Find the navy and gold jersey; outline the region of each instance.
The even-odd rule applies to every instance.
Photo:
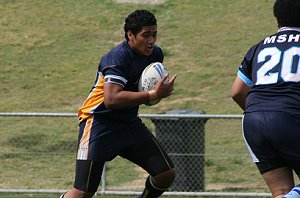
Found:
[[[264,110],[280,111],[300,114],[300,28],[291,28],[283,27],[276,33],[266,38],[255,45],[248,51],[241,64],[238,70],[238,76],[251,88],[246,101],[246,107],[245,112],[266,111]]]
[[[154,62],[163,62],[164,57],[161,48],[155,45],[152,54],[148,56],[140,55],[134,52],[132,48],[131,48],[126,40],[120,44],[107,53],[106,55],[102,57],[98,66],[98,70],[95,82],[89,94],[82,107],[79,109],[78,116],[80,122],[87,119],[92,115],[104,117],[117,120],[128,121],[134,120],[137,118],[138,110],[139,106],[131,108],[125,109],[106,109],[104,102],[104,83],[113,83],[118,84],[123,87],[124,91],[138,91],[138,82],[141,75],[145,67]]]

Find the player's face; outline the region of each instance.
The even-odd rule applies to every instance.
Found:
[[[128,32],[129,44],[137,54],[142,55],[147,55],[145,56],[151,55],[154,45],[156,41],[157,33],[157,26],[144,26],[141,31],[137,33],[138,34],[134,36],[130,31]]]

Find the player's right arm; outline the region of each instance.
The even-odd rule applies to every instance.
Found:
[[[125,91],[121,85],[114,83],[105,83],[104,86],[104,103],[106,107],[106,108],[115,109],[119,109],[128,108],[140,105],[141,104],[145,104],[149,103],[150,100],[154,100],[164,98],[169,96],[172,94],[175,78],[176,80],[176,75],[173,76],[171,80],[167,80],[168,76],[166,75],[160,80],[152,91],[139,92]]]
[[[107,109],[121,109],[128,108],[140,105],[141,104],[145,104],[149,102],[150,101],[149,94],[148,92],[140,92],[124,91],[122,86],[118,84],[112,83],[105,83],[104,86],[104,103]]]
[[[253,86],[253,80],[251,75],[253,59],[254,59],[255,52],[258,46],[258,44],[256,44],[249,49],[240,65],[238,69],[237,76],[232,86],[231,92],[231,96],[234,101],[245,111],[246,105],[246,100],[249,92]]]
[[[238,76],[237,76],[233,84],[231,92],[231,96],[234,101],[244,110],[245,110],[247,96],[249,91],[250,91],[250,87],[244,83],[244,81]]]

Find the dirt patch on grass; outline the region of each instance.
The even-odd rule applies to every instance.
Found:
[[[115,0],[115,2],[120,3],[129,3],[144,4],[161,4],[165,1],[163,0]]]

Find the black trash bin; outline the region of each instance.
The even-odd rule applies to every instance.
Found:
[[[204,130],[207,118],[192,117],[188,117],[189,114],[195,115],[206,114],[203,112],[194,112],[191,110],[173,110],[163,113],[166,114],[179,115],[185,114],[188,116],[182,117],[165,117],[151,118],[151,120],[155,126],[155,134],[158,140],[169,155],[176,167],[176,178],[169,190],[172,191],[185,191],[189,192],[204,191],[205,187],[204,172],[204,151],[205,147]]]

